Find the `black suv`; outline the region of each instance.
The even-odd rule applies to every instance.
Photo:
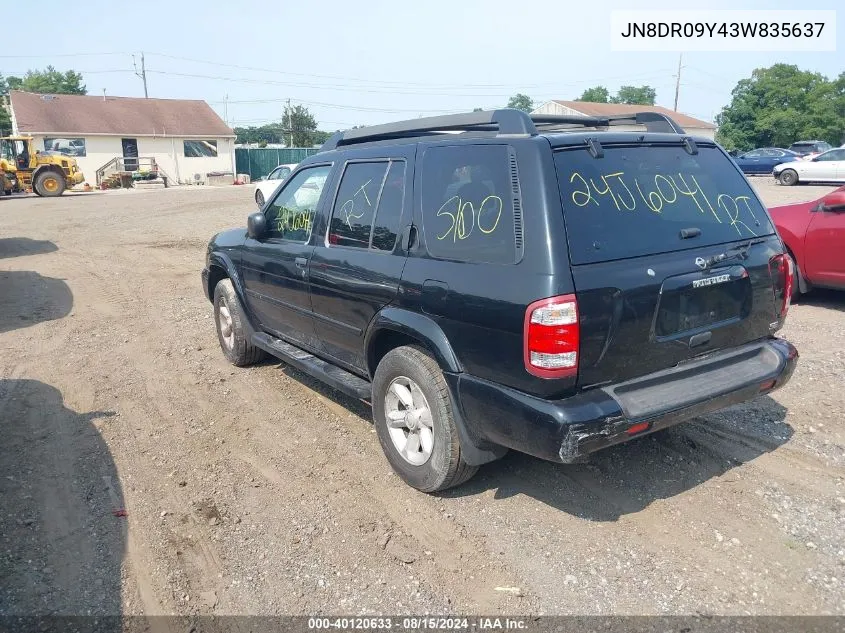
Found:
[[[214,308],[220,344],[229,361],[240,367],[257,361],[267,353],[372,406],[378,436],[389,463],[408,484],[429,493],[470,479],[479,465],[502,456],[510,448],[556,462],[573,463],[591,452],[775,390],[790,378],[798,355],[793,345],[772,335],[783,325],[791,298],[792,265],[763,205],[733,161],[712,140],[688,137],[670,118],[652,112],[620,117],[537,116],[506,109],[400,122],[338,133],[301,165],[244,228],[220,233],[210,242],[201,282]],[[643,131],[614,131],[616,124]]]

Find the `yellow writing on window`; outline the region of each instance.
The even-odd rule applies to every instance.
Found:
[[[286,207],[280,207],[275,222],[275,232],[284,235],[291,232],[302,230],[310,233],[313,210],[308,209],[302,210],[291,209]]]
[[[760,226],[751,206],[751,197],[746,195],[732,196],[726,193],[706,193],[694,174],[670,173],[631,178],[620,171],[588,179],[576,171],[571,174],[569,182],[574,185],[570,198],[577,207],[587,207],[592,204],[600,206],[602,200],[609,200],[619,212],[637,211],[638,207],[660,215],[683,201],[692,202],[700,213],[711,215],[718,223],[727,223],[743,236],[743,231],[756,235],[750,225]]]
[[[501,218],[503,207],[503,200],[493,194],[483,199],[477,206],[471,201],[464,201],[460,196],[453,196],[444,203],[437,212],[435,216],[448,218],[448,226],[443,234],[437,236],[437,240],[445,240],[451,238],[453,242],[467,239],[477,227],[481,235],[488,235],[494,232],[497,228]]]

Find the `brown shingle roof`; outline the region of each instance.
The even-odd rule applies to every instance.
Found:
[[[205,101],[195,100],[155,99],[70,95],[44,95],[19,91],[11,91],[11,105],[19,132],[25,134],[87,134],[198,136],[234,136],[233,132]]]
[[[601,103],[593,102],[553,100],[558,104],[570,108],[588,116],[604,116],[616,114],[627,114],[642,111],[653,111],[668,115],[682,127],[692,127],[714,129],[718,126],[711,123],[659,106]]]

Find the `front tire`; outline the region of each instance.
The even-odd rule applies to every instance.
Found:
[[[45,197],[57,197],[62,195],[66,186],[64,177],[51,170],[38,174],[33,184],[33,190],[39,195]]]
[[[377,366],[373,381],[373,411],[375,427],[384,453],[395,472],[409,485],[423,492],[435,492],[459,485],[469,480],[477,471],[478,467],[468,465],[463,459],[448,386],[435,360],[419,347],[403,346],[389,351]]]
[[[215,288],[214,295],[214,313],[219,343],[224,354],[229,362],[238,367],[242,367],[257,363],[265,357],[266,353],[261,349],[255,346],[249,341],[245,327],[246,319],[239,300],[234,290],[231,280],[227,278],[219,281]]]
[[[787,186],[793,186],[797,184],[799,180],[798,175],[796,171],[792,169],[786,169],[779,175],[778,179],[781,184]]]
[[[260,189],[257,189],[255,193],[255,200],[259,208],[263,208],[265,201],[264,195]]]

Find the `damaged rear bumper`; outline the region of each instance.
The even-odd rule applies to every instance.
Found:
[[[562,400],[546,400],[464,374],[460,375],[457,387],[459,404],[464,422],[471,436],[483,442],[510,448],[552,461],[572,463],[593,452],[719,409],[747,401],[783,386],[791,378],[798,356],[797,350],[787,341],[773,338],[690,361],[669,369],[613,385],[592,389]]]

